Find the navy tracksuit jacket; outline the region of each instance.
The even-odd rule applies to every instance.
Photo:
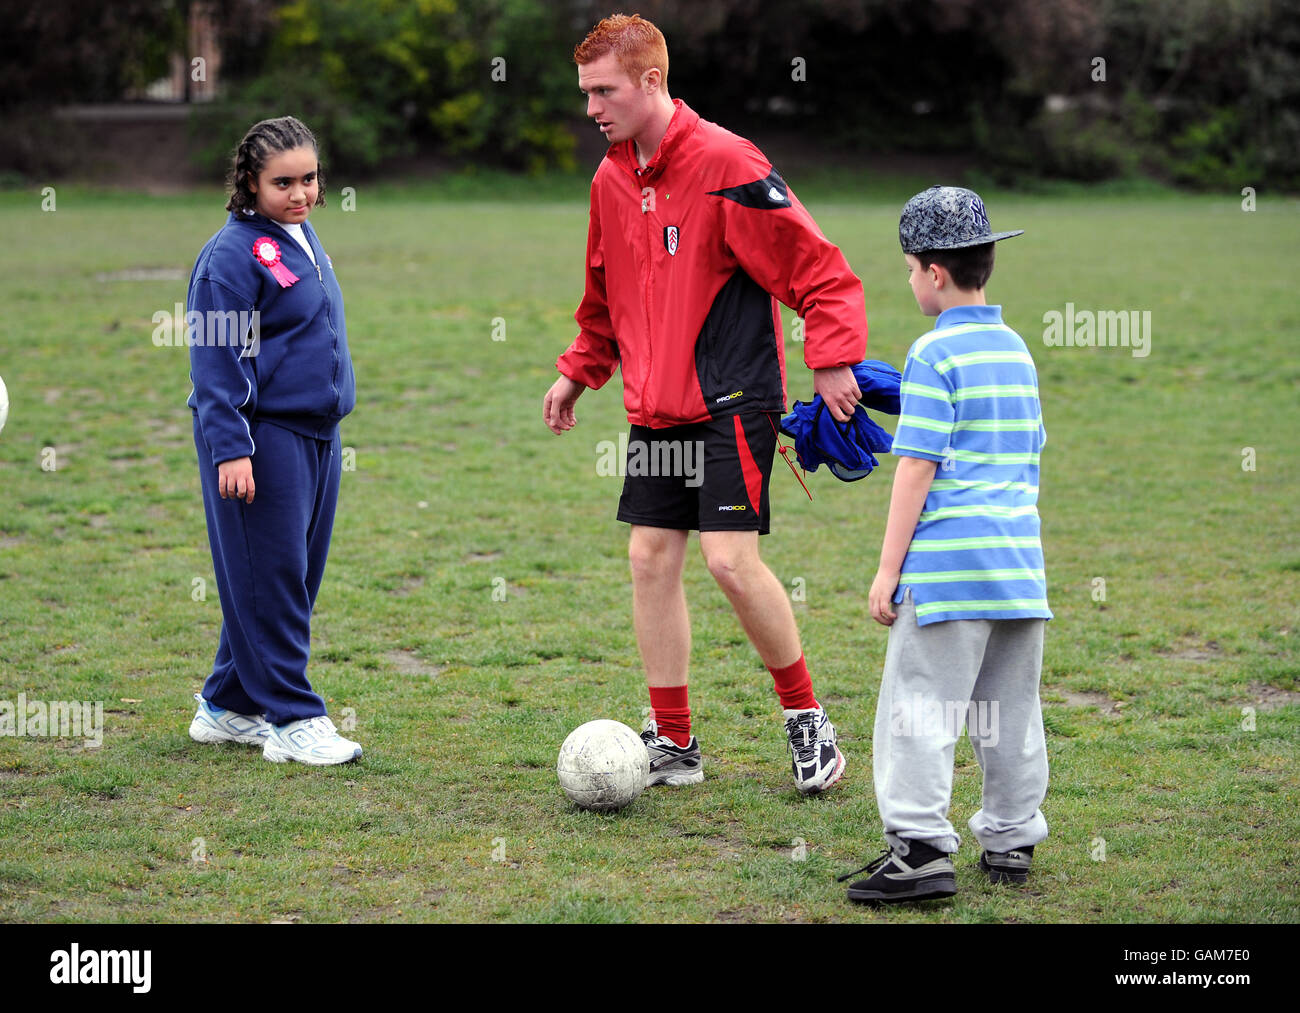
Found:
[[[206,519],[223,616],[219,647],[202,695],[214,706],[245,714],[264,714],[274,725],[326,714],[324,702],[311,688],[305,673],[310,649],[310,619],[328,553],[340,478],[341,456],[338,424],[355,406],[355,381],[347,342],[342,295],[329,260],[309,223],[302,224],[317,264],[282,226],[262,215],[235,212],[201,250],[191,277],[187,302],[193,391],[190,396]],[[251,456],[255,489],[253,504],[218,495],[218,464]],[[299,279],[286,289],[254,252],[255,241],[266,237],[278,243],[281,263]],[[224,323],[255,311],[258,315],[257,341],[225,341]]]

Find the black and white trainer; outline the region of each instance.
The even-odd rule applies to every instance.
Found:
[[[1035,846],[1031,845],[1003,853],[983,851],[978,866],[988,874],[990,881],[995,884],[1004,883],[1022,884],[1027,882]]]
[[[821,792],[836,783],[843,775],[846,762],[837,745],[835,729],[822,709],[814,708],[806,710],[784,710],[785,726],[792,759],[792,767],[796,786],[801,793],[810,794]]]
[[[837,878],[839,883],[863,872],[873,873],[868,878],[852,882],[846,893],[851,901],[884,904],[946,898],[956,894],[955,872],[951,856],[921,841],[908,841],[908,853],[904,856],[891,847],[866,866]]]
[[[700,783],[704,778],[701,752],[697,739],[692,735],[686,747],[679,746],[669,737],[658,733],[656,720],[650,716],[640,737],[645,744],[650,759],[650,767],[646,782],[647,787],[658,785],[679,786]]]

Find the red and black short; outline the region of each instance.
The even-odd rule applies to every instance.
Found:
[[[758,413],[731,416],[678,427],[652,429],[637,425],[631,426],[625,463],[625,481],[616,517],[626,523],[679,530],[756,530],[763,535],[769,531],[769,482],[776,445],[776,414]]]

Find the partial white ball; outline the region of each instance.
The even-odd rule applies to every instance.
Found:
[[[639,735],[629,727],[613,720],[599,719],[584,724],[572,732],[563,743],[557,761],[557,777],[566,795],[581,808],[599,811],[615,811],[632,802],[644,789],[649,772],[649,755]]]
[[[3,430],[7,418],[9,407],[9,399],[7,389],[1,376],[0,378],[0,431]]]

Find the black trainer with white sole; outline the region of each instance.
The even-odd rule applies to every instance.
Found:
[[[883,904],[918,901],[950,897],[956,894],[955,872],[951,856],[923,842],[914,840],[908,842],[909,850],[905,857],[891,848],[864,867],[837,878],[837,882],[842,882],[862,872],[873,873],[869,878],[853,882],[848,888],[847,895],[851,901]]]
[[[1001,853],[985,851],[980,854],[979,867],[988,874],[990,881],[995,884],[1003,883],[1026,884],[1035,846],[1031,845]]]

